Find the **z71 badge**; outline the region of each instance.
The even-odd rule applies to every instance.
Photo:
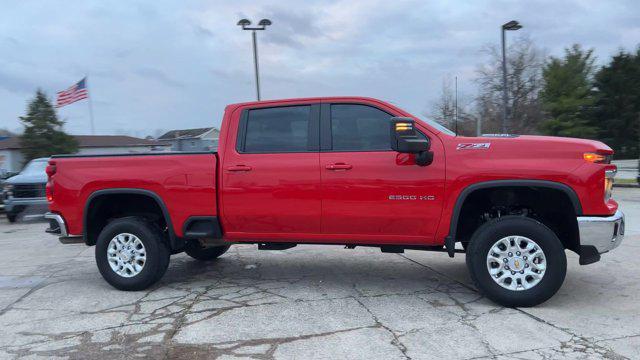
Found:
[[[491,143],[461,143],[457,144],[457,150],[485,150],[490,148]]]

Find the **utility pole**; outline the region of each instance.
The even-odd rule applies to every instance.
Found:
[[[455,90],[454,105],[454,109],[455,127],[455,131],[456,137],[458,134],[458,87],[457,76],[455,76]]]
[[[256,31],[265,30],[267,26],[271,25],[273,23],[268,19],[262,19],[259,23],[257,27],[250,27],[251,23],[248,19],[242,19],[236,24],[242,27],[243,30],[248,30],[252,31],[253,54],[255,75],[256,93],[256,97],[259,102],[261,100],[260,89],[259,68],[259,64],[257,42],[257,36]]]
[[[638,171],[636,180],[639,185],[640,183],[640,113],[638,116],[638,124],[639,122],[638,131],[638,138],[639,142],[638,147],[638,158],[639,156],[638,163]]]

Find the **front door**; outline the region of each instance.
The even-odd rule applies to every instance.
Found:
[[[246,109],[242,111],[236,133],[237,137],[229,137],[231,141],[226,147],[221,169],[222,175],[222,188],[223,224],[226,235],[231,239],[304,239],[320,232],[321,202],[319,193],[320,185],[318,142],[318,129],[319,105],[306,104],[292,106]]]
[[[425,167],[415,165],[412,155],[398,153],[390,149],[390,119],[393,115],[377,107],[360,104],[322,104],[320,169],[322,185],[322,233],[335,240],[340,239],[355,243],[399,243],[428,244],[433,242],[443,206],[444,180],[444,157],[441,143],[436,136],[430,135],[434,157],[433,163]]]

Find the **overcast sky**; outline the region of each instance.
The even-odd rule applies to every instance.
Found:
[[[595,48],[600,63],[604,63],[621,48],[633,51],[640,42],[640,1],[554,1],[539,0],[517,1],[353,1],[177,1],[29,1],[4,2],[0,15],[0,128],[21,131],[19,120],[36,88],[40,87],[53,99],[56,91],[65,89],[88,74],[98,134],[156,135],[161,130],[219,125],[224,106],[229,103],[253,100],[255,96],[250,33],[235,25],[244,16],[256,22],[263,18],[272,19],[273,26],[258,34],[263,99],[339,95],[371,96],[392,102],[417,115],[424,113],[438,96],[445,76],[458,76],[462,94],[471,92],[475,68],[485,60],[480,50],[484,45],[499,42],[499,25],[515,18],[525,26],[516,33],[525,34],[550,55],[561,55],[564,48],[574,43]],[[59,109],[58,115],[67,121],[66,130],[74,134],[89,134],[88,103],[82,101]]]

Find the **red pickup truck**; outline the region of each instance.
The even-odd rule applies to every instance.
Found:
[[[610,164],[613,150],[599,141],[539,136],[515,136],[461,137],[433,122],[423,121],[387,102],[361,97],[328,97],[242,103],[226,106],[217,152],[53,156],[47,169],[50,233],[57,234],[63,243],[81,242],[94,246],[98,269],[107,282],[121,290],[143,290],[158,281],[166,271],[170,256],[183,251],[197,260],[212,260],[226,252],[233,243],[256,243],[261,250],[282,250],[301,244],[325,244],[378,247],[384,252],[399,253],[406,249],[466,253],[466,262],[475,285],[486,297],[506,306],[532,306],[549,299],[560,287],[566,275],[566,249],[578,253],[581,265],[599,261],[600,255],[620,245],[624,234],[624,216],[610,195],[616,167]]]

